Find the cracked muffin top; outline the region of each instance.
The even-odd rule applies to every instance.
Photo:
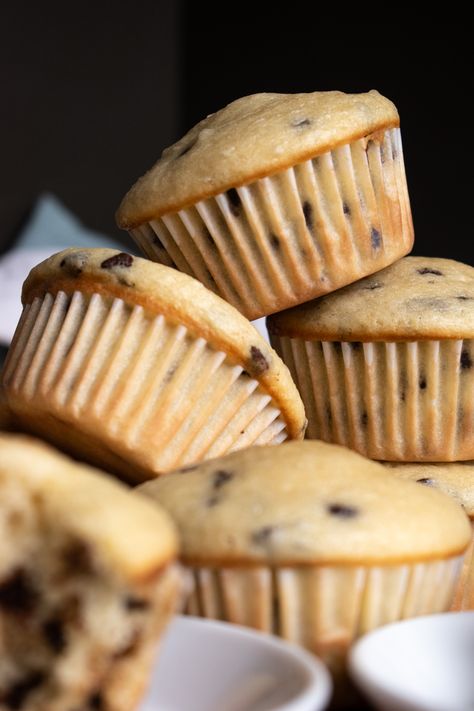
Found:
[[[98,293],[111,299],[119,298],[128,304],[141,306],[152,315],[161,314],[172,322],[184,325],[195,338],[203,338],[215,349],[223,352],[237,364],[242,366],[248,375],[263,385],[281,411],[291,438],[303,437],[306,424],[303,404],[287,368],[276,353],[249,321],[232,306],[191,277],[166,266],[110,249],[88,249],[70,248],[52,256],[32,269],[23,286],[22,299],[24,305],[47,293],[55,294],[63,290],[67,295],[79,290],[84,293]]]
[[[270,334],[314,340],[343,341],[396,341],[474,338],[474,267],[448,259],[409,256],[402,259],[381,271],[323,297],[271,316],[266,320]]]
[[[363,94],[347,94],[337,91],[291,94],[261,93],[241,98],[201,121],[176,143],[165,150],[160,159],[131,189],[124,198],[117,212],[117,221],[120,227],[127,229],[190,205],[198,201],[279,171],[374,132],[399,125],[398,112],[391,101],[373,90]]]
[[[180,531],[183,558],[186,563],[230,564],[371,564],[426,560],[461,553],[468,544],[471,534],[469,521],[458,504],[440,492],[394,476],[381,464],[373,462],[346,448],[317,441],[305,441],[249,449],[174,472],[140,487],[138,491],[153,498],[172,515]]]

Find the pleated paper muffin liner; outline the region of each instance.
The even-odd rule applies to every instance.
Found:
[[[309,423],[306,436],[347,446],[373,459],[397,461],[458,461],[474,458],[474,340],[441,340],[410,342],[330,342],[312,341],[272,335],[271,342],[290,370],[302,397]]]
[[[199,279],[204,285],[231,303],[249,319],[261,317],[325,294],[383,268],[408,253],[413,245],[413,229],[404,166],[400,130],[394,128],[369,135],[270,176],[230,190],[139,226],[130,233],[148,258],[176,268]]]
[[[455,595],[453,604],[451,608],[453,611],[470,610],[474,610],[474,519],[471,519],[472,533],[472,539],[464,558],[464,562]]]
[[[168,322],[163,315],[150,314],[142,307],[95,293],[91,295],[76,291],[72,296],[60,291],[54,296],[48,293],[25,307],[8,355],[3,374],[3,384],[10,408],[26,429],[30,420],[34,430],[81,457],[89,451],[93,461],[133,481],[142,480],[160,472],[221,455],[250,445],[277,444],[287,439],[287,429],[279,409],[258,382],[224,353],[216,350],[203,338],[194,337],[183,325]]]
[[[202,567],[194,569],[195,588],[188,602],[188,612],[195,615],[232,622],[275,634],[307,648],[319,656],[337,673],[343,668],[346,651],[356,638],[384,624],[411,617],[444,611],[450,607],[463,559],[458,556],[441,560],[382,566],[344,565],[277,567]]]

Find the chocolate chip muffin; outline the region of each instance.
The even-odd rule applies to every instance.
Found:
[[[190,277],[162,265],[106,249],[69,249],[51,257],[32,270],[23,287],[23,313],[9,352],[2,377],[7,402],[19,427],[37,433],[82,459],[101,466],[136,483],[173,468],[255,444],[277,444],[288,438],[302,438],[306,424],[302,402],[286,366],[257,331],[238,311]]]
[[[448,259],[406,257],[382,271],[325,297],[270,317],[267,322],[271,342],[290,369],[304,401],[309,421],[308,436],[346,445],[374,459],[402,461],[454,461],[474,459],[474,268]]]
[[[200,122],[175,144],[167,149],[152,169],[135,184],[123,200],[116,215],[119,226],[129,230],[147,257],[194,276],[238,309],[251,320],[312,299],[379,270],[411,251],[413,230],[405,176],[398,113],[393,103],[375,91],[354,95],[333,91],[291,95],[266,93],[241,98]]]
[[[387,464],[391,472],[402,478],[412,480],[426,486],[434,487],[439,489],[459,502],[470,519],[472,530],[472,540],[465,557],[462,573],[457,588],[452,610],[474,610],[474,461],[455,463],[420,464],[416,463],[398,464]]]
[[[342,665],[348,647],[355,638],[378,626],[399,619],[449,609],[462,563],[462,557],[471,537],[469,522],[459,505],[436,490],[399,479],[378,463],[369,461],[350,450],[321,442],[287,442],[278,447],[253,448],[169,474],[139,487],[139,491],[153,498],[172,515],[181,534],[182,560],[194,572],[195,586],[189,609],[194,614],[226,620],[278,634],[319,654],[336,672]]]
[[[175,607],[182,587],[180,570],[176,563],[177,543],[174,526],[165,512],[129,492],[126,488],[100,472],[75,463],[42,444],[23,436],[0,434],[0,526],[2,546],[0,561],[0,641],[2,652],[0,671],[0,708],[34,711],[63,711],[67,709],[106,709],[110,711],[129,711],[136,706],[147,684],[157,640]]]

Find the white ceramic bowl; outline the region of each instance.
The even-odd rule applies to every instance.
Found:
[[[139,711],[250,711],[317,711],[326,708],[331,692],[330,676],[323,663],[304,650],[274,637],[234,625],[189,617],[177,617],[171,624],[163,642],[154,672],[148,696]]]
[[[355,681],[377,708],[386,711],[474,711],[474,612],[454,612],[415,618],[381,627],[362,638],[352,647],[349,658],[349,669]]]

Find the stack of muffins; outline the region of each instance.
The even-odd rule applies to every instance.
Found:
[[[356,637],[381,624],[406,617],[449,609],[455,594],[459,608],[473,607],[472,563],[466,558],[463,586],[457,584],[471,530],[459,503],[434,490],[437,483],[474,514],[471,465],[431,465],[427,473],[415,463],[474,459],[474,348],[474,269],[447,260],[406,257],[414,240],[396,107],[375,91],[355,96],[331,91],[297,95],[262,94],[240,99],[198,124],[173,146],[124,198],[117,214],[119,226],[129,230],[149,260],[107,250],[66,250],[33,269],[23,288],[24,310],[1,378],[11,427],[36,433],[77,457],[101,466],[135,484],[151,479],[138,490],[162,504],[179,527],[182,561],[191,571],[195,586],[188,605],[193,613],[237,622],[282,635],[320,654],[342,680],[347,649]],[[266,315],[273,351],[248,321]],[[368,459],[413,463],[388,468]],[[307,437],[328,442],[301,442],[308,423]]]

